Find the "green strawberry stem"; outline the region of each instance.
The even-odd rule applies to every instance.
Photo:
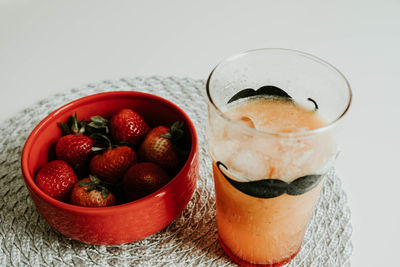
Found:
[[[103,199],[106,199],[110,192],[105,185],[106,183],[100,180],[100,179],[93,175],[89,175],[90,181],[80,181],[78,184],[78,186],[83,187],[89,187],[85,190],[88,192],[92,191],[93,190],[97,190],[101,192]]]
[[[75,114],[70,116],[67,121],[66,123],[59,122],[58,125],[59,127],[62,131],[63,135],[74,134],[84,134],[86,129],[87,122],[83,121],[78,121],[76,112]]]
[[[176,152],[182,157],[184,157],[188,156],[190,151],[187,148],[186,144],[181,140],[183,136],[184,132],[184,126],[185,126],[184,122],[180,121],[176,121],[171,125],[169,133],[162,134],[159,136],[169,139],[172,143]]]
[[[62,130],[63,135],[74,134],[83,134],[88,135],[95,133],[99,133],[107,135],[109,132],[109,126],[108,120],[100,116],[94,116],[90,118],[90,121],[79,121],[76,112],[73,116],[72,114],[65,123],[61,122],[58,123],[59,128]]]
[[[90,135],[90,139],[91,138],[101,143],[105,143],[105,147],[92,147],[92,151],[96,151],[95,152],[104,150],[108,149],[112,149],[113,146],[112,145],[111,141],[106,135],[98,133],[94,133]]]
[[[108,134],[109,132],[109,124],[108,120],[100,116],[93,116],[90,118],[91,120],[88,124],[88,128],[89,132],[94,133],[99,133]]]
[[[70,128],[67,123],[65,123],[59,122],[58,125],[61,130],[63,135],[66,135],[71,134]]]
[[[170,132],[169,133],[161,134],[162,137],[169,139],[174,142],[178,141],[183,135],[184,131],[184,122],[180,121],[175,121],[170,128]]]

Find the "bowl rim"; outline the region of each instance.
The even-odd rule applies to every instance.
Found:
[[[88,95],[74,100],[54,110],[43,119],[39,123],[32,131],[26,140],[21,155],[21,169],[25,183],[29,191],[33,191],[33,193],[44,201],[62,210],[77,213],[98,215],[108,213],[123,212],[126,210],[130,210],[133,206],[137,206],[144,203],[149,200],[154,198],[161,197],[164,193],[165,189],[175,183],[184,171],[189,171],[192,162],[198,153],[198,139],[195,127],[189,116],[178,106],[169,100],[153,94],[137,91],[112,91],[110,92],[104,92]],[[112,97],[113,98],[119,98],[124,96],[136,96],[159,101],[175,109],[184,120],[189,130],[191,139],[191,147],[189,155],[180,171],[165,185],[156,191],[144,197],[134,201],[113,206],[105,207],[84,207],[74,205],[60,201],[49,196],[38,187],[34,181],[34,177],[28,172],[30,150],[33,146],[35,140],[39,137],[38,133],[51,121],[53,117],[63,113],[72,108],[76,108],[81,105]]]

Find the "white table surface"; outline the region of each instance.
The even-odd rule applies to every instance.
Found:
[[[354,96],[351,110],[344,120],[343,149],[336,166],[349,200],[352,216],[354,252],[352,258],[352,266],[400,266],[396,256],[400,247],[400,199],[398,191],[400,187],[400,103],[400,0],[276,1],[67,1],[0,0],[0,121],[7,119],[17,112],[50,95],[92,82],[123,77],[146,76],[154,75],[187,77],[206,79],[210,71],[219,61],[232,54],[255,48],[268,47],[281,47],[301,50],[318,56],[333,64],[343,72],[352,85]]]

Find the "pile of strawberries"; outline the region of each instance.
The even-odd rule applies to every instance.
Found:
[[[187,145],[184,136],[184,122],[176,122],[169,128],[165,126],[158,126],[152,129],[140,115],[131,109],[122,109],[108,120],[100,116],[92,116],[89,121],[78,121],[76,114],[71,116],[67,122],[58,124],[64,135],[58,140],[55,149],[56,159],[49,162],[42,167],[35,176],[35,182],[41,190],[53,198],[75,205],[90,207],[102,207],[125,203],[141,198],[157,190],[169,182],[171,178],[175,176],[182,166],[188,154]]]

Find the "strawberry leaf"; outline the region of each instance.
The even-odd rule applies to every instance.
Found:
[[[106,187],[102,187],[101,193],[104,200],[105,199],[108,197],[109,191]]]
[[[95,176],[93,175],[89,175],[89,177],[92,183],[96,184],[100,184],[101,182],[101,180]]]
[[[96,189],[96,187],[93,183],[85,190],[88,192],[92,191],[92,190]]]
[[[109,132],[109,124],[108,120],[100,116],[93,116],[89,119],[91,119],[90,123],[88,124],[89,128],[88,130],[92,133],[99,133],[108,134]]]
[[[160,136],[168,139],[172,139],[172,137],[171,133],[164,133],[166,134],[161,134]]]
[[[92,151],[95,152],[101,151],[106,149],[107,148],[97,147],[92,147]]]
[[[71,115],[69,119],[71,131],[76,134],[79,133],[79,126],[76,113],[74,114],[76,115]]]
[[[173,123],[170,129],[171,137],[172,135],[172,140],[179,140],[182,136],[184,132],[183,128],[184,126],[184,122],[180,121],[177,121]]]
[[[93,116],[90,118],[92,122],[99,124],[107,124],[108,122],[108,120],[100,116]]]
[[[86,130],[87,122],[85,121],[78,121],[76,113],[75,114],[70,116],[67,121],[66,123],[59,122],[58,125],[61,130],[62,130],[63,134],[63,135],[72,134],[84,134]]]
[[[89,137],[103,144],[105,143],[105,147],[107,147],[102,149],[105,149],[107,148],[110,149],[112,148],[112,144],[110,139],[105,135],[100,133],[92,133]],[[94,151],[99,151],[98,147],[97,150],[93,150],[93,148],[91,149]]]
[[[82,121],[80,122],[79,123],[80,126],[77,128],[79,128],[78,133],[80,134],[84,134],[86,129],[87,123],[88,122]]]
[[[69,127],[67,123],[65,123],[59,122],[58,125],[61,130],[63,135],[66,135],[71,134],[70,128]]]
[[[175,121],[170,128],[170,132],[163,134],[159,135],[172,141],[173,142],[177,142],[182,137],[184,132],[183,128],[184,126],[184,122],[180,121]]]
[[[82,181],[78,183],[79,188],[80,187],[84,187],[88,186],[92,184],[90,181]]]
[[[89,126],[96,129],[100,129],[105,128],[103,126],[94,122],[91,122],[87,125]]]

